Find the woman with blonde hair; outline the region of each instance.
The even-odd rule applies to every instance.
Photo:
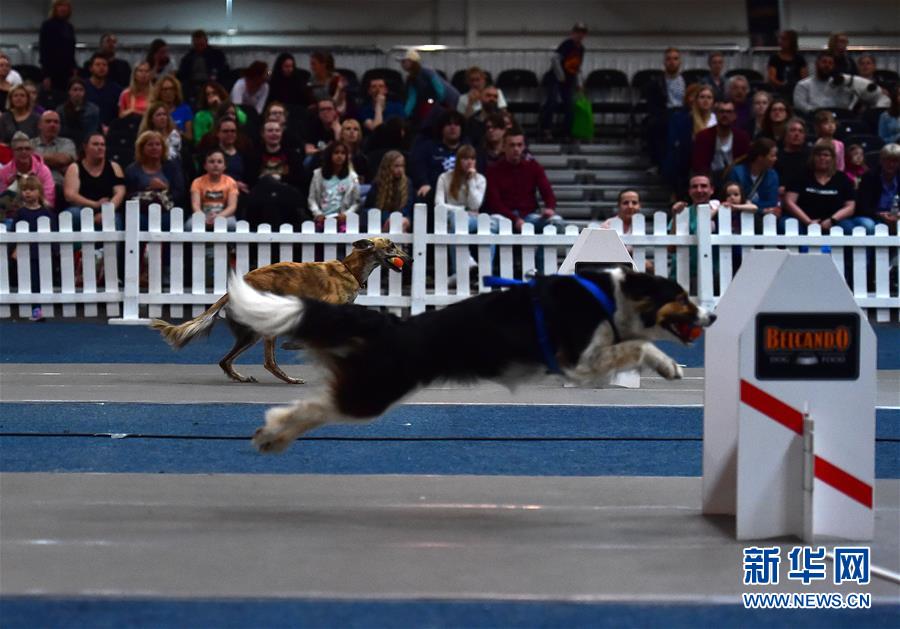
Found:
[[[376,208],[382,210],[382,221],[386,222],[392,212],[401,212],[404,217],[404,231],[410,231],[412,209],[415,197],[412,183],[406,173],[406,160],[404,154],[396,150],[390,150],[385,153],[381,160],[376,176],[366,197],[364,205],[365,209]]]
[[[152,95],[152,102],[160,102],[164,104],[178,129],[189,142],[192,138],[193,112],[189,104],[184,100],[181,82],[173,74],[166,74],[158,79],[155,84]]]
[[[6,110],[0,117],[0,142],[8,144],[15,133],[21,131],[31,138],[38,136],[38,124],[40,117],[34,110],[34,104],[31,96],[24,85],[17,85],[9,91],[6,102]]]
[[[717,120],[713,108],[715,101],[715,92],[711,86],[704,84],[694,84],[699,86],[694,96],[693,102],[690,107],[692,122],[692,137],[704,129],[716,126]]]
[[[182,137],[173,120],[166,105],[162,102],[158,101],[152,103],[146,110],[138,130],[138,135],[149,130],[159,132],[166,141],[167,149],[167,159],[173,160],[181,158]]]
[[[148,130],[139,135],[135,145],[135,161],[125,169],[125,180],[128,198],[141,202],[141,229],[146,230],[148,223],[146,210],[150,204],[157,203],[163,208],[162,225],[164,230],[169,230],[169,210],[184,199],[185,186],[182,171],[176,162],[166,159],[167,153],[165,138],[157,131]]]
[[[150,64],[144,61],[137,64],[132,71],[130,86],[122,91],[119,98],[119,118],[134,114],[143,115],[147,109],[151,94],[151,81]]]

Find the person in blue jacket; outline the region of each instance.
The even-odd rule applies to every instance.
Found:
[[[774,168],[777,159],[778,151],[775,141],[768,138],[759,138],[751,143],[750,148],[745,158],[739,163],[733,167],[726,177],[726,181],[738,183],[748,203],[752,203],[758,207],[757,216],[760,220],[766,214],[773,214],[777,217],[781,217],[781,210],[778,191],[780,183],[778,175]]]

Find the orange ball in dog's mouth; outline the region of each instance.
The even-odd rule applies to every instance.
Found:
[[[390,259],[390,263],[394,266],[399,269],[402,269],[404,265],[404,261],[402,258],[398,257],[394,257]]]
[[[698,326],[694,326],[687,324],[680,324],[678,327],[678,333],[682,338],[692,342],[694,341],[702,335],[702,327]]]

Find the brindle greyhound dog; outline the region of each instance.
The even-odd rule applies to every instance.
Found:
[[[399,273],[405,264],[411,261],[409,255],[387,238],[375,237],[354,242],[352,251],[345,259],[322,262],[280,262],[251,271],[244,276],[245,283],[262,292],[313,299],[333,304],[346,304],[354,301],[363,288],[368,277],[378,265]],[[262,336],[228,316],[229,295],[227,293],[206,311],[190,321],[177,325],[158,319],[151,320],[150,327],[159,330],[166,341],[175,349],[180,349],[198,335],[209,333],[219,316],[225,317],[235,338],[235,344],[218,364],[228,377],[239,382],[256,382],[255,378],[238,374],[231,365],[237,357],[256,343]],[[275,361],[275,337],[264,337],[265,349],[265,368],[279,379],[292,384],[304,384],[302,380],[290,377],[282,371]]]

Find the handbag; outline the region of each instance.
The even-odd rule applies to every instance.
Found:
[[[571,134],[573,138],[584,140],[592,140],[595,132],[595,127],[591,102],[583,93],[579,93],[576,97],[573,103],[573,112]]]
[[[170,211],[174,206],[171,196],[167,190],[159,191],[151,191],[147,190],[137,194],[131,199],[139,201],[140,208],[140,212],[145,214],[148,213],[150,205],[155,204],[159,204],[164,212]]]

